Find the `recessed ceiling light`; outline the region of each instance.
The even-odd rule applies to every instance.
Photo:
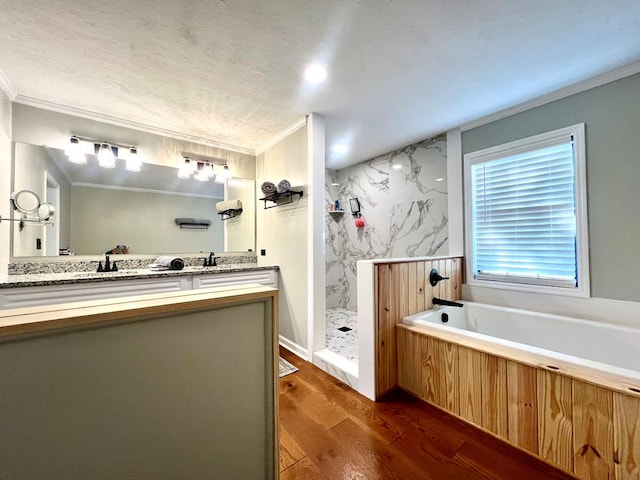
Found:
[[[327,75],[327,71],[325,67],[317,64],[313,64],[308,67],[307,68],[304,73],[305,79],[310,82],[317,83],[321,82],[326,79]]]
[[[347,145],[342,144],[338,144],[333,147],[333,151],[336,153],[346,153],[348,149]]]
[[[393,164],[392,167],[394,169],[401,169],[402,167],[402,165],[400,164]]]
[[[444,181],[444,178],[436,178],[435,181],[438,182]]]

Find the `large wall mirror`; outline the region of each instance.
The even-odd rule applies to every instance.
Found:
[[[32,190],[43,200],[54,205],[56,213],[53,225],[29,225],[20,230],[16,223],[12,229],[12,257],[57,256],[67,248],[74,255],[100,255],[121,245],[128,246],[128,254],[181,254],[205,252],[245,252],[255,250],[255,180],[235,178],[222,185],[213,181],[202,182],[193,178],[183,179],[177,177],[177,168],[144,163],[141,172],[129,172],[124,167],[124,162],[119,160],[115,168],[106,170],[90,159],[85,165],[71,164],[63,150],[15,142],[13,191]],[[216,203],[223,200],[241,200],[243,212],[234,218],[223,221],[216,209]],[[175,218],[191,218],[210,221],[209,227],[176,224]]]

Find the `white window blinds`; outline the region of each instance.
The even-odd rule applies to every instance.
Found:
[[[575,288],[577,284],[576,237],[575,161],[573,137],[568,136],[560,143],[542,147],[504,157],[479,162],[471,165],[471,210],[473,230],[472,235],[474,278]]]

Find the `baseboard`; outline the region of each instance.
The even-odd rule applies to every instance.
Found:
[[[279,334],[279,345],[308,362],[308,350],[286,338]]]

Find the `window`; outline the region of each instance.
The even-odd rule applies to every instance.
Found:
[[[465,180],[468,284],[572,295],[589,296],[585,167],[584,123],[465,155]]]

